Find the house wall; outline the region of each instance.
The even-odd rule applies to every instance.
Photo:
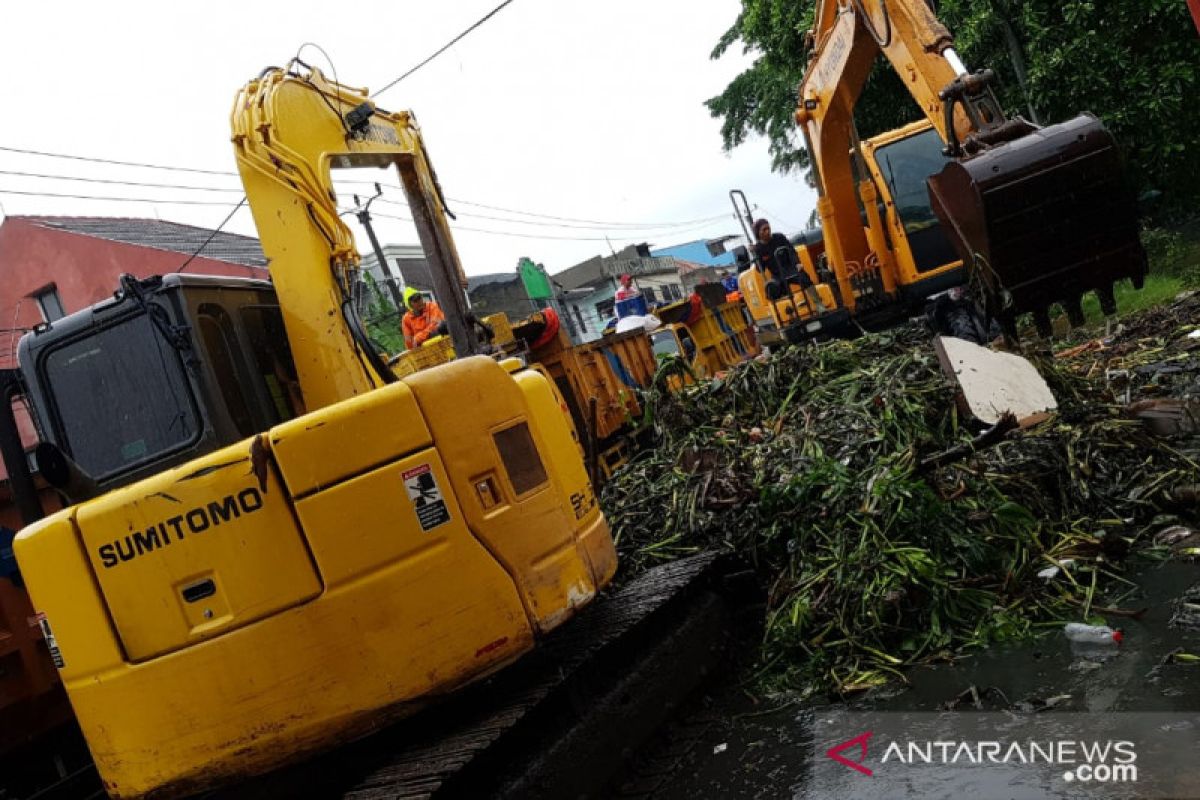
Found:
[[[188,257],[178,253],[106,240],[36,225],[18,218],[8,218],[0,227],[0,328],[29,328],[44,321],[33,295],[50,286],[55,287],[67,315],[110,297],[117,288],[119,275],[129,273],[140,278],[178,271]],[[201,257],[193,258],[186,268],[189,273],[268,278],[267,270]],[[0,335],[0,368],[15,366],[17,334]]]
[[[575,332],[573,338],[576,343],[590,342],[599,339],[606,319],[602,319],[596,308],[597,304],[613,298],[616,290],[616,280],[604,281],[591,293],[583,297],[573,297],[562,302],[563,307],[569,311]]]
[[[663,273],[638,276],[635,280],[636,286],[647,296],[648,302],[665,304],[681,299],[686,295],[681,278],[676,272]],[[652,291],[653,297],[649,296],[647,290]]]
[[[33,295],[53,285],[67,315],[111,297],[117,288],[119,276],[125,272],[141,278],[178,271],[188,257],[183,254],[97,238],[37,225],[18,218],[7,218],[0,227],[0,328],[10,329],[0,334],[0,368],[15,368],[21,328],[31,328],[45,321]],[[269,276],[268,270],[202,257],[191,259],[186,271],[193,274],[223,275],[263,279]],[[31,448],[37,441],[34,427],[23,404],[18,402],[14,409],[23,444]],[[7,472],[0,463],[0,481],[7,480]],[[0,512],[5,504],[0,499]]]
[[[690,293],[695,286],[703,282],[714,283],[721,282],[721,273],[737,274],[733,267],[703,267],[698,269],[694,270],[683,276],[683,282],[686,290]]]
[[[390,244],[382,246],[383,253],[394,281],[400,286],[411,286],[423,292],[432,292],[432,282],[421,245],[411,244]],[[382,289],[385,283],[385,276],[373,252],[362,253],[361,268],[370,275]],[[385,289],[385,294],[390,295],[390,291]]]

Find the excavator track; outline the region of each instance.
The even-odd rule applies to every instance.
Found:
[[[691,694],[727,660],[738,631],[753,628],[739,621],[739,613],[754,603],[753,578],[713,554],[701,554],[651,569],[587,609],[518,664],[398,724],[338,750],[210,796],[224,798],[271,796],[340,797],[367,800],[476,796],[525,798],[597,795],[613,779],[641,742],[651,736]]]

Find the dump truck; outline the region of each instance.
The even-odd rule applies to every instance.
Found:
[[[718,284],[699,285],[690,297],[657,309],[655,313],[664,325],[649,334],[657,355],[679,355],[696,378],[711,378],[759,354],[761,348],[743,303],[726,301],[723,287]]]

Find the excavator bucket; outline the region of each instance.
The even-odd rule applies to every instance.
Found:
[[[1083,114],[1063,123],[1042,128],[959,161],[952,162],[928,181],[933,208],[966,264],[973,267],[983,287],[988,310],[1012,333],[1018,316],[1031,311],[1042,335],[1049,335],[1049,305],[1061,303],[1074,324],[1082,324],[1081,295],[1096,290],[1105,314],[1114,314],[1113,283],[1128,277],[1140,289],[1148,269],[1146,255],[1138,236],[1136,201],[1125,181],[1121,157],[1113,137],[1093,115]]]

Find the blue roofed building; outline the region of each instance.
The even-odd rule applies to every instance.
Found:
[[[735,264],[732,251],[741,237],[729,235],[712,239],[702,239],[671,246],[651,249],[651,255],[655,257],[671,256],[675,258],[708,267],[731,267]]]
[[[736,275],[735,257],[733,250],[743,239],[737,236],[727,235],[712,239],[702,239],[671,246],[651,249],[651,254],[656,257],[672,257],[680,263],[680,276],[685,289],[690,292],[697,284],[720,282],[726,274]]]

